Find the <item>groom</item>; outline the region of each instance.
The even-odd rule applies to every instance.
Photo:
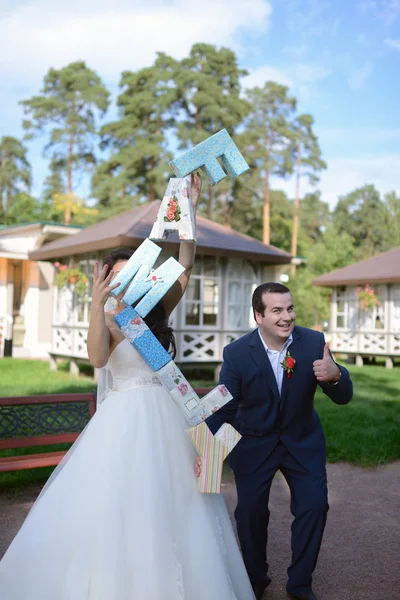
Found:
[[[252,305],[258,328],[227,346],[224,351],[220,380],[231,392],[233,399],[206,421],[214,434],[224,422],[230,423],[242,434],[242,439],[230,455],[230,465],[234,472],[238,498],[235,516],[244,561],[257,599],[261,599],[265,589],[270,582],[266,552],[269,515],[268,504],[271,483],[278,469],[282,472],[289,486],[291,495],[291,511],[294,517],[292,528],[292,563],[288,570],[287,593],[292,600],[317,600],[311,589],[312,575],[315,568],[328,512],[325,439],[319,419],[313,407],[317,383],[335,404],[346,404],[352,399],[352,384],[347,370],[334,362],[322,333],[294,325],[296,317],[290,290],[279,283],[264,283],[253,292]]]

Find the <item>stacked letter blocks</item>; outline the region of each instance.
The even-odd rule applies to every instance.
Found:
[[[203,398],[199,398],[193,388],[173,361],[170,356],[150,330],[136,310],[131,307],[128,307],[115,316],[115,320],[124,335],[138,351],[151,369],[155,372],[160,381],[168,391],[190,424],[195,425],[199,424],[233,398],[224,385],[218,386]]]
[[[154,372],[157,371],[171,361],[170,356],[147,326],[140,315],[132,307],[128,307],[115,316],[115,321],[123,334],[137,350]]]
[[[147,270],[147,276],[158,257],[161,251],[161,248],[146,238],[136,250],[121,270],[118,276],[119,287],[114,290],[111,295],[115,297],[121,294],[136,275],[138,272],[142,273]]]
[[[201,168],[206,174],[211,184],[214,185],[226,177],[226,173],[220,165],[218,159],[219,157],[231,179],[235,179],[249,169],[249,166],[243,157],[227,131],[224,129],[217,133],[169,163],[171,168],[177,177],[182,178]]]
[[[188,432],[199,454],[202,458],[202,463],[201,474],[198,480],[198,490],[204,493],[220,493],[223,462],[227,456],[241,439],[241,435],[230,425],[225,422],[214,436],[205,422],[195,427],[191,428]]]
[[[188,432],[191,439],[202,459],[202,471],[198,483],[198,490],[204,493],[220,493],[223,461],[242,437],[230,424],[224,424],[214,437],[204,420],[233,398],[224,385],[219,385],[203,398],[199,398],[188,381],[172,360],[168,353],[149,329],[139,314],[132,307],[128,307],[115,316],[115,320],[124,335],[138,351],[168,391],[188,422],[193,426]]]
[[[178,231],[180,240],[192,241],[196,241],[195,228],[195,221],[193,209],[191,201],[191,191],[189,178],[171,178],[169,182],[156,219],[150,234],[150,239],[157,241],[162,241],[166,239],[170,231]]]
[[[224,424],[214,437],[204,420],[232,399],[231,393],[222,385],[218,386],[203,398],[199,398],[189,383],[143,320],[184,272],[184,268],[172,257],[155,270],[151,270],[162,250],[147,238],[135,252],[121,271],[118,278],[120,285],[112,294],[116,299],[124,291],[123,302],[128,306],[115,316],[115,321],[124,335],[137,350],[165,387],[192,427],[188,431],[194,445],[202,458],[202,472],[198,482],[199,491],[207,493],[220,493],[223,461],[240,440],[241,436],[230,424]],[[218,162],[219,158],[230,177],[235,178],[250,169],[226,130],[222,130],[173,161],[169,164],[177,177],[170,180],[158,214],[150,235],[154,240],[165,240],[169,231],[178,230],[180,239],[195,241],[195,224],[190,195],[190,183],[185,177],[200,168],[204,170],[213,186],[227,175]]]

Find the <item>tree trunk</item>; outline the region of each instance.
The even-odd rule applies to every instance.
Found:
[[[264,197],[263,220],[263,240],[264,244],[270,244],[270,212],[269,175],[268,167],[267,167],[264,186]]]
[[[0,208],[3,208],[4,216],[6,216],[8,211],[8,207],[9,201],[7,188],[6,184],[5,186],[4,184],[0,190]],[[1,169],[5,168],[7,156],[7,148],[4,148],[4,149],[1,162]]]
[[[197,106],[195,116],[194,118],[195,124],[196,129],[201,129],[200,116],[200,110]]]
[[[231,215],[232,209],[231,211],[232,202],[229,202],[228,197],[228,193],[225,198],[225,200],[222,200],[223,204],[222,213],[222,221],[224,226],[229,226]]]
[[[154,185],[152,181],[149,181],[149,195],[148,200],[151,202],[155,200],[155,192]]]
[[[148,200],[151,202],[155,200],[156,198],[154,183],[154,182],[151,177],[151,173],[155,166],[155,158],[151,157],[149,161],[149,195]]]
[[[298,230],[299,218],[300,187],[301,161],[301,143],[298,144],[298,149],[296,165],[296,192],[294,208],[292,237],[291,250],[292,255],[294,258],[297,254]],[[291,271],[292,275],[295,275],[296,269],[296,265],[291,265]]]
[[[65,209],[65,214],[64,221],[65,225],[70,225],[72,213],[72,169],[73,147],[73,133],[71,130],[69,138],[69,143],[67,163],[67,201]]]
[[[214,187],[210,186],[209,189],[209,195],[207,205],[207,218],[210,220],[212,220],[213,215],[213,211],[214,191]]]

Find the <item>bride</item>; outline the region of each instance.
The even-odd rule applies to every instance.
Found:
[[[179,409],[137,352],[123,336],[113,320],[115,309],[104,312],[109,292],[117,288],[118,273],[132,254],[131,249],[112,250],[99,274],[97,264],[94,270],[92,308],[87,342],[89,358],[95,367],[106,367],[112,378],[111,389],[82,434],[49,480],[0,564],[0,599],[9,600],[253,600],[254,596],[236,541],[223,499],[220,495],[204,495],[197,492],[194,468],[196,453],[186,432],[187,425]],[[187,270],[144,320],[167,351],[174,348],[173,332],[168,326],[168,318],[185,291],[194,261],[194,243],[181,242],[179,260]],[[201,181],[198,175],[192,178],[194,207],[200,194]]]

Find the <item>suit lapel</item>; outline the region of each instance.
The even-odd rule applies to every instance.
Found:
[[[250,354],[255,362],[262,370],[270,387],[276,402],[279,404],[280,400],[280,396],[274,373],[266,351],[261,341],[258,329],[256,329],[253,333],[250,338],[249,348]]]
[[[283,377],[281,397],[280,410],[281,412],[290,386],[292,381],[296,376],[296,364],[291,378],[289,378],[287,373],[284,371]],[[301,353],[301,339],[295,327],[292,334],[293,340],[288,349],[291,356],[297,360],[297,358]]]

